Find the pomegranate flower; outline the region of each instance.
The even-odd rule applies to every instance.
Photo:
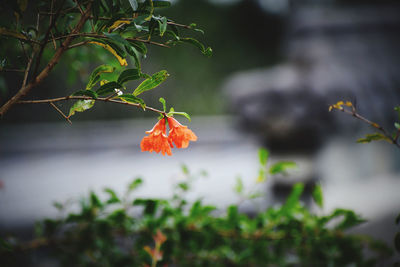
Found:
[[[172,142],[175,143],[176,147],[179,148],[184,148],[188,147],[189,143],[189,141],[195,141],[197,140],[197,136],[189,129],[185,126],[181,124],[176,120],[172,117],[167,117],[170,130],[169,133],[168,140],[170,143],[172,148]]]
[[[140,146],[142,151],[147,151],[151,152],[154,151],[157,153],[161,152],[164,156],[166,152],[168,156],[169,155],[172,155],[170,143],[166,134],[166,123],[164,118],[163,118],[156,123],[152,130],[145,132],[150,135],[144,137],[141,142]]]

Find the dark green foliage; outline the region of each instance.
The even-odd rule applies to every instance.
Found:
[[[142,266],[152,262],[144,248],[153,246],[156,232],[160,230],[167,238],[160,248],[164,255],[156,266],[167,264],[174,266],[351,266],[374,266],[379,264],[379,260],[390,255],[390,250],[383,244],[365,236],[351,235],[343,231],[364,222],[351,210],[338,209],[325,216],[319,216],[310,212],[299,200],[304,188],[303,184],[296,184],[285,204],[280,207],[269,208],[252,217],[240,212],[237,205],[230,205],[225,212],[219,211],[215,213],[216,207],[202,204],[200,200],[188,205],[183,197],[195,179],[191,175],[185,166],[187,181],[176,185],[173,199],[153,199],[131,198],[132,192],[142,184],[142,179],[135,179],[121,197],[109,187],[104,190],[107,197],[103,198],[92,192],[80,202],[80,212],[72,213],[61,219],[47,219],[40,223],[37,239],[28,244],[35,244],[39,240],[63,266]],[[0,256],[10,262],[23,247],[28,258],[34,245],[27,249],[27,244],[21,243],[10,244],[7,240],[1,240]],[[365,249],[373,251],[374,258],[366,258]],[[396,235],[396,248],[399,249],[400,235]]]

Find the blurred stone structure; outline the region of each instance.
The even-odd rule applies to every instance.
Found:
[[[328,106],[340,100],[349,100],[356,104],[360,113],[392,129],[396,114],[392,108],[400,103],[400,4],[379,4],[375,5],[300,5],[293,6],[288,15],[288,23],[286,43],[284,55],[286,59],[282,63],[271,68],[252,70],[238,73],[230,77],[222,88],[230,101],[233,112],[238,114],[242,127],[256,133],[272,149],[283,151],[315,151],[327,135],[339,129],[353,129],[363,124],[343,114],[328,113]]]

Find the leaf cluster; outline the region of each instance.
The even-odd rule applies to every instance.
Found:
[[[206,205],[200,200],[190,203],[185,199],[185,195],[200,176],[191,174],[187,167],[182,166],[185,181],[176,185],[174,195],[169,199],[135,197],[135,191],[144,182],[139,178],[134,180],[123,195],[119,195],[110,188],[106,188],[102,195],[92,192],[80,201],[79,210],[58,219],[47,219],[37,224],[37,239],[28,244],[11,243],[4,239],[0,254],[11,266],[13,255],[23,249],[28,256],[39,247],[46,247],[62,266],[141,266],[152,263],[161,266],[166,264],[174,266],[352,266],[377,266],[382,258],[389,256],[391,252],[385,245],[366,236],[349,234],[345,231],[365,221],[353,211],[344,209],[337,209],[326,215],[318,215],[311,212],[300,200],[304,187],[301,183],[294,185],[292,192],[283,205],[269,208],[252,217],[240,211],[238,205],[231,205],[224,210],[218,210],[216,206]],[[64,212],[69,210],[65,204],[57,203],[55,207]],[[364,252],[367,248],[370,252],[368,258]],[[156,248],[152,249],[155,241]]]

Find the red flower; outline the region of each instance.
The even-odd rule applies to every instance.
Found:
[[[167,117],[169,126],[170,128],[168,139],[172,148],[172,142],[175,143],[176,147],[179,148],[184,148],[188,147],[189,143],[189,141],[195,141],[197,140],[197,136],[189,129],[185,126],[181,124],[176,120],[172,117]]]
[[[164,156],[166,152],[168,156],[169,155],[172,155],[171,150],[172,145],[170,145],[170,143],[166,134],[166,126],[165,119],[163,118],[156,123],[152,130],[145,132],[150,135],[149,136],[145,136],[142,140],[140,145],[142,151],[147,151],[151,152],[154,151],[157,153],[161,152]]]

